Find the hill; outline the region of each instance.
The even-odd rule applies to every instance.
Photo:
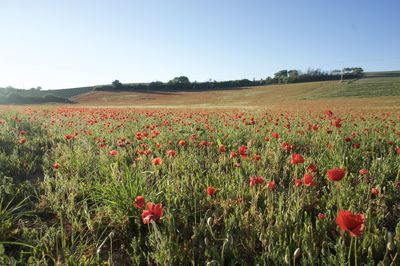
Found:
[[[400,77],[388,77],[384,78],[365,78],[357,80],[313,82],[292,84],[272,85],[208,91],[197,91],[193,92],[185,91],[167,91],[137,92],[91,92],[79,95],[72,98],[73,101],[81,105],[106,106],[180,107],[257,107],[267,107],[287,105],[302,105],[306,106],[321,105],[327,106],[332,105],[354,106],[367,104],[373,104],[377,106],[394,108],[400,106]]]

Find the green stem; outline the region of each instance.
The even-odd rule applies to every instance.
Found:
[[[357,266],[357,239],[355,239],[354,242],[354,258],[355,266]]]
[[[349,248],[348,257],[347,261],[350,266],[351,256],[351,252],[353,244],[353,237],[351,237],[351,242]]]

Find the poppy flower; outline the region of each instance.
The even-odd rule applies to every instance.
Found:
[[[250,182],[249,180],[250,186],[253,186],[257,184],[262,184],[264,181],[262,176],[258,176],[260,177],[250,177]]]
[[[66,134],[65,136],[64,134],[64,139],[68,141],[71,141],[74,137],[74,136],[70,134]]]
[[[247,153],[248,147],[244,145],[243,145],[239,148],[239,152],[238,152],[242,158],[246,158],[247,157]]]
[[[183,147],[187,145],[186,141],[184,140],[179,140],[178,145]]]
[[[176,151],[174,150],[167,150],[166,153],[167,156],[170,157],[175,157],[176,155]]]
[[[118,151],[116,150],[111,150],[110,153],[110,155],[114,156],[118,155]]]
[[[53,169],[57,170],[58,168],[59,170],[60,164],[56,162],[57,163],[55,163],[52,165]]]
[[[373,196],[374,195],[378,195],[379,194],[379,190],[375,188],[372,188],[371,192]]]
[[[262,158],[261,157],[259,154],[256,154],[253,156],[253,160],[258,161]]]
[[[272,181],[268,182],[268,187],[270,191],[274,190],[276,186],[276,185],[275,181]]]
[[[145,198],[142,196],[137,196],[135,199],[135,201],[134,206],[139,209],[140,209],[144,206],[145,202]]]
[[[214,187],[210,186],[207,188],[207,193],[209,196],[213,196],[215,194],[216,190]]]
[[[328,170],[327,173],[329,180],[334,181],[339,181],[345,176],[346,172],[346,170],[341,168],[333,168]]]
[[[326,218],[326,214],[322,213],[319,213],[318,216],[319,219],[322,220]]]
[[[219,148],[220,153],[225,153],[226,152],[226,148],[225,145],[221,144]]]
[[[295,179],[294,182],[295,187],[300,187],[302,183],[302,180],[300,179]]]
[[[153,221],[155,221],[159,222],[161,217],[163,216],[163,208],[161,203],[154,205],[154,203],[150,202],[148,202],[147,205],[147,209],[142,211],[142,220],[144,224],[148,224]]]
[[[24,138],[19,138],[18,142],[21,144],[24,144],[26,141],[26,139]]]
[[[162,161],[163,162],[161,158],[159,157],[157,157],[153,159],[152,162],[153,165],[162,165]]]
[[[336,223],[340,229],[345,230],[343,231],[348,231],[352,237],[357,237],[361,236],[364,232],[365,228],[365,222],[364,215],[362,214],[352,214],[350,211],[346,210],[340,210],[338,214],[336,219]]]
[[[230,159],[237,157],[238,155],[236,152],[232,151],[231,151],[230,155]]]
[[[359,172],[360,175],[367,175],[368,174],[368,170],[366,169],[360,169]]]
[[[304,163],[304,159],[302,155],[298,154],[292,154],[291,161],[291,163],[292,165]]]
[[[396,151],[399,156],[400,154],[400,147],[398,147]]]
[[[311,164],[307,167],[307,171],[311,172],[312,173],[317,173],[318,171],[318,169],[316,165],[315,164]]]
[[[24,130],[20,130],[19,133],[21,135],[25,135],[26,133],[26,131]]]
[[[303,181],[304,181],[304,185],[309,187],[311,186],[315,186],[316,184],[313,180],[313,176],[309,174],[304,174]]]
[[[338,119],[335,119],[333,125],[337,128],[341,128],[342,126],[342,120],[340,118],[336,118]]]

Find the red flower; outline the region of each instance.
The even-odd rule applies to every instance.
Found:
[[[364,215],[362,214],[352,214],[350,211],[346,210],[340,210],[338,214],[336,219],[336,223],[340,229],[345,230],[343,231],[348,231],[352,237],[357,237],[361,236],[364,232],[365,228],[365,222]]]
[[[26,141],[26,139],[24,138],[19,138],[18,142],[21,144],[24,144]]]
[[[259,161],[261,158],[262,157],[258,154],[255,154],[253,157],[253,158],[255,161]]]
[[[397,150],[396,150],[398,155],[400,155],[400,147],[398,147]]]
[[[59,170],[60,164],[56,162],[52,165],[53,169],[57,170],[58,168]]]
[[[333,124],[336,128],[341,128],[342,124],[342,120],[339,118],[335,119],[335,120]]]
[[[371,192],[373,196],[374,195],[378,195],[379,194],[379,190],[375,188],[372,188]]]
[[[292,154],[291,163],[291,164],[296,165],[294,164],[299,164],[304,163],[304,159],[302,155],[298,154]]]
[[[161,158],[159,157],[157,157],[153,159],[152,162],[153,165],[162,165],[162,161],[163,162]]]
[[[21,135],[25,135],[26,133],[26,131],[22,130],[20,130],[19,133]]]
[[[331,119],[333,115],[333,112],[329,110],[325,111],[325,114],[328,119]]]
[[[318,216],[319,219],[322,220],[326,218],[326,214],[322,213],[319,213]]]
[[[137,196],[135,199],[135,201],[134,206],[139,209],[140,209],[144,206],[145,202],[145,198],[142,196]]]
[[[226,148],[225,145],[221,144],[219,148],[219,149],[221,153],[225,153],[226,152]]]
[[[246,158],[247,157],[247,153],[248,147],[244,145],[243,145],[239,148],[239,152],[238,152],[242,158]]]
[[[367,175],[368,174],[368,170],[366,169],[360,169],[359,172],[360,175]]]
[[[310,164],[307,168],[308,171],[312,173],[317,173],[318,171],[318,169],[316,165],[314,164]]]
[[[262,176],[258,176],[260,177],[250,177],[250,186],[253,186],[257,184],[262,184],[264,181]]]
[[[207,193],[209,196],[213,196],[215,194],[216,190],[214,187],[210,186],[207,188]]]
[[[110,155],[114,156],[118,155],[118,151],[116,150],[111,150],[110,153]]]
[[[180,140],[178,143],[179,146],[186,146],[187,144],[185,140]]]
[[[270,191],[274,190],[276,186],[276,185],[275,181],[272,181],[268,182],[268,187]]]
[[[294,180],[294,184],[296,187],[300,187],[302,183],[302,180],[300,179],[296,179]]]
[[[64,134],[64,139],[68,141],[72,140],[74,137],[73,135],[67,134],[65,136]]]
[[[142,215],[142,220],[144,224],[147,224],[152,221],[156,221],[159,222],[161,217],[163,216],[163,210],[161,202],[155,205],[151,202],[148,202],[147,205],[147,210],[143,210]]]
[[[166,153],[167,156],[170,157],[175,157],[176,155],[176,151],[174,150],[167,150]]]
[[[272,135],[272,139],[273,138],[279,139],[280,137],[281,136],[277,133],[276,132],[272,133],[271,137]]]
[[[346,170],[344,169],[338,168],[328,169],[327,173],[329,180],[334,181],[339,181],[345,176],[346,172]]]
[[[315,186],[316,184],[313,180],[313,176],[309,174],[304,174],[303,181],[304,179],[304,185],[309,187],[311,186]]]
[[[230,156],[231,159],[236,157],[239,155],[235,152],[231,151]]]

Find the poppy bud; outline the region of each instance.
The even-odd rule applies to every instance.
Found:
[[[300,248],[298,248],[294,251],[293,258],[294,256],[294,260],[298,257],[300,256],[301,252]]]

